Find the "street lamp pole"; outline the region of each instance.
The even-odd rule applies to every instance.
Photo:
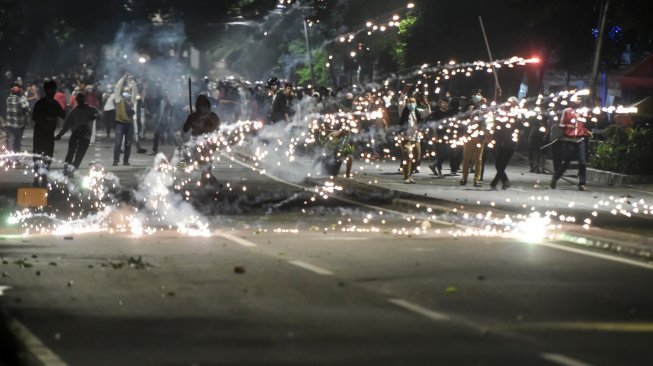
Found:
[[[308,57],[308,61],[310,69],[311,83],[311,85],[315,86],[315,81],[314,70],[312,60],[312,53],[308,32],[307,20],[305,17],[303,20],[304,32]]]
[[[601,7],[600,14],[598,32],[597,39],[595,45],[595,50],[592,68],[592,71],[590,83],[590,94],[593,101],[596,94],[597,80],[599,66],[604,34],[605,30],[607,14],[609,8],[610,0],[604,0]]]

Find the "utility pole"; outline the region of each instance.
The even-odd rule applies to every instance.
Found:
[[[312,60],[312,53],[308,32],[307,19],[305,16],[303,19],[304,32],[305,36],[306,45],[308,56],[308,61],[310,69],[311,83],[311,84],[314,88],[315,85],[315,81],[314,70]]]
[[[597,38],[595,44],[595,48],[590,84],[590,96],[593,101],[596,95],[597,81],[602,47],[605,30],[607,15],[609,7],[610,0],[602,0],[600,13],[599,18],[599,25]]]

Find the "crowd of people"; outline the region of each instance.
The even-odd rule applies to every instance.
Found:
[[[490,189],[511,187],[506,169],[517,147],[523,145],[528,152],[531,173],[544,173],[544,154],[551,150],[554,168],[550,185],[553,189],[572,159],[579,161],[579,190],[585,190],[585,159],[587,138],[591,137],[588,113],[576,113],[581,109],[581,98],[570,99],[572,106],[533,113],[537,108],[532,101],[510,97],[504,102],[490,103],[479,88],[466,97],[444,92],[436,98],[420,91],[415,85],[403,82],[401,90],[384,86],[366,89],[355,87],[335,90],[324,87],[298,87],[274,77],[265,82],[250,83],[231,77],[214,81],[207,77],[188,85],[193,98],[197,98],[194,115],[188,102],[184,76],[163,80],[149,80],[126,73],[113,83],[106,80],[97,80],[91,67],[84,65],[80,71],[45,79],[41,87],[37,81],[25,85],[18,77],[10,88],[5,119],[2,123],[4,134],[3,148],[9,152],[21,152],[23,130],[34,127],[35,186],[47,186],[46,174],[54,151],[54,141],[71,131],[64,172],[72,175],[80,166],[87,150],[103,129],[104,138],[114,137],[113,165],[130,165],[132,145],[136,145],[137,153],[148,153],[144,141],[148,131],[152,133],[152,145],[149,154],[157,154],[161,144],[181,145],[188,137],[216,131],[221,123],[232,123],[239,120],[259,121],[265,125],[292,124],[311,130],[317,144],[324,152],[321,163],[328,174],[338,175],[343,163],[346,177],[350,177],[354,160],[398,159],[404,183],[414,184],[413,174],[422,171],[422,161],[437,178],[444,178],[443,166],[448,160],[451,177],[460,175],[460,184],[465,186],[471,173],[474,187],[482,186],[485,160],[492,151],[497,175],[490,182]]]

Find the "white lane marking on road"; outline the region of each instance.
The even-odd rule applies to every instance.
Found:
[[[539,355],[543,359],[555,363],[559,365],[568,366],[591,366],[590,364],[576,360],[572,358],[565,356],[561,354],[553,353],[543,353]]]
[[[313,265],[312,264],[300,261],[289,261],[289,263],[314,273],[327,276],[334,275],[334,273],[326,269]]]
[[[4,295],[4,291],[9,290],[12,288],[9,286],[0,285],[0,296]]]
[[[40,363],[46,366],[67,366],[67,364],[62,360],[51,350],[47,347],[32,333],[22,324],[16,320],[11,320],[10,325],[11,330],[18,339],[27,349],[35,357],[40,361]]]
[[[369,240],[369,238],[365,237],[338,237],[337,236],[333,237],[320,238],[321,240],[325,240],[330,241],[328,240],[335,241],[360,241]]]
[[[435,321],[446,321],[450,319],[446,314],[440,313],[423,307],[412,303],[402,299],[389,299],[388,301],[393,304],[400,307]]]
[[[514,188],[509,188],[509,190],[512,190],[524,193],[528,192],[527,191],[522,189]]]
[[[227,233],[218,233],[217,235],[246,247],[255,247],[258,245],[254,243],[245,239],[243,239]]]
[[[639,267],[651,270],[653,270],[653,264],[638,261],[606,254],[599,253],[593,252],[586,250],[568,247],[567,246],[550,243],[539,243],[538,245],[549,247],[555,249],[561,250],[594,257],[630,265]]]

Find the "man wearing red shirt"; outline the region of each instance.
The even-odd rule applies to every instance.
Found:
[[[65,94],[60,90],[57,90],[57,91],[54,96],[55,101],[57,101],[64,111],[66,111],[67,103]]]
[[[563,111],[559,126],[564,131],[564,135],[560,139],[562,146],[563,158],[561,164],[555,172],[550,183],[550,188],[555,190],[557,181],[560,179],[568,167],[571,161],[578,160],[578,189],[581,191],[588,191],[586,185],[586,154],[587,138],[591,138],[592,134],[585,126],[586,117],[579,114],[577,109],[581,107],[581,100],[577,97],[570,98],[571,106]]]

